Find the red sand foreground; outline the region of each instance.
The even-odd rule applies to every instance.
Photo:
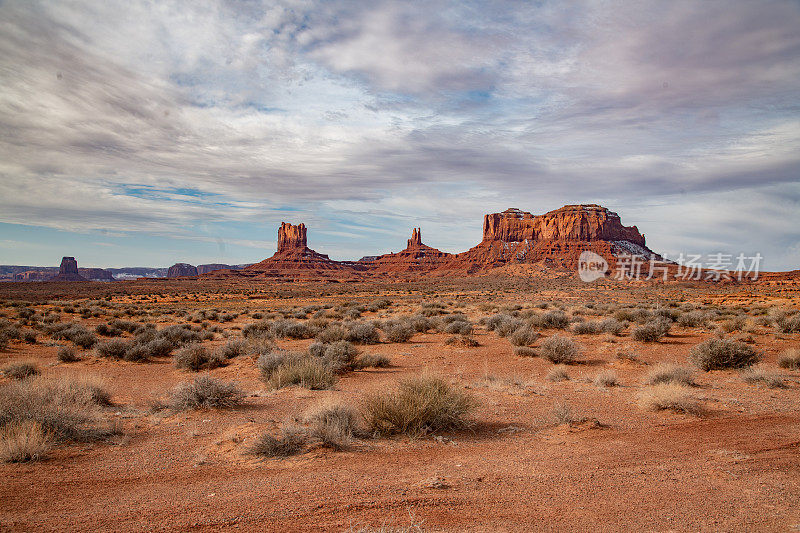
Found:
[[[0,369],[28,360],[40,371],[37,381],[80,375],[100,378],[113,404],[98,408],[97,427],[115,426],[115,434],[85,442],[57,441],[41,460],[0,464],[0,531],[258,530],[263,531],[525,531],[537,530],[682,531],[788,531],[800,529],[800,370],[781,367],[800,345],[800,334],[792,329],[800,301],[795,286],[630,285],[604,282],[587,286],[570,278],[485,277],[410,283],[337,283],[279,284],[210,280],[156,282],[9,284],[0,285],[2,324],[24,335],[9,339],[0,354]],[[102,344],[112,339],[94,331],[115,320],[156,325],[154,332],[179,323],[194,329],[209,352],[232,341],[254,342],[247,329],[250,324],[305,324],[298,339],[269,332],[276,350],[305,350],[324,330],[380,320],[378,344],[355,344],[362,354],[386,355],[392,366],[340,372],[329,390],[273,386],[262,378],[254,353],[246,352],[200,374],[175,367],[173,355],[134,362],[100,356],[97,346],[77,350],[78,362],[60,362],[59,348],[75,344],[54,334],[52,324],[71,321],[84,326]],[[368,396],[394,389],[400,380],[422,374],[435,375],[476,400],[466,429],[437,430],[412,437],[358,435],[341,451],[308,439],[301,453],[284,458],[267,458],[247,453],[262,434],[278,435],[286,426],[303,425],[303,413],[324,401],[343,402],[363,411]],[[237,408],[175,411],[157,407],[177,385],[203,375],[235,383],[247,395]],[[692,347],[710,338],[723,338],[752,347],[761,357],[756,378],[733,369],[706,372],[687,362]],[[696,385],[680,389],[696,410],[652,410],[647,377],[660,362],[690,367]],[[569,379],[554,381],[554,365],[545,356],[544,342],[557,335],[573,339],[582,350],[574,362],[563,367]],[[540,333],[524,355],[516,355],[509,331],[503,336],[489,324],[495,315],[505,315]],[[404,342],[389,342],[387,323],[425,316],[430,327]],[[669,332],[658,342],[635,341],[633,331],[659,317],[669,320]],[[577,334],[575,323],[617,319],[620,330]],[[543,317],[554,311],[570,323],[552,328]],[[449,329],[451,322],[469,323],[473,333]],[[0,379],[0,392],[18,383],[8,375]],[[120,331],[116,338],[132,342],[134,333]],[[36,335],[36,343],[24,342],[28,330]]]

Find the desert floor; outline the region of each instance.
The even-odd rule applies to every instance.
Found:
[[[777,366],[780,355],[800,346],[800,333],[783,333],[775,323],[800,307],[797,288],[766,286],[580,284],[570,279],[484,278],[406,283],[241,283],[183,281],[98,283],[9,283],[0,285],[0,318],[38,335],[35,344],[12,338],[0,355],[0,369],[25,360],[35,363],[44,379],[89,375],[99,378],[111,395],[112,405],[98,409],[98,425],[115,424],[116,434],[96,441],[58,443],[42,461],[0,464],[0,531],[258,530],[263,531],[529,531],[533,530],[684,531],[800,531],[800,371]],[[176,368],[169,356],[138,363],[98,357],[94,349],[78,350],[80,361],[60,363],[56,352],[71,341],[51,338],[36,319],[20,319],[22,308],[61,322],[78,322],[90,330],[115,318],[156,324],[157,329],[183,323],[209,333],[202,344],[211,350],[241,336],[247,324],[284,317],[299,322],[342,322],[348,310],[362,308],[356,321],[384,320],[417,314],[433,301],[441,304],[443,314],[429,316],[432,322],[462,312],[473,325],[476,348],[444,343],[454,335],[433,328],[404,342],[357,345],[363,353],[388,355],[391,367],[342,372],[331,390],[310,390],[295,386],[272,390],[262,379],[252,354],[231,358],[225,366],[199,372],[235,383],[248,395],[239,408],[178,411],[155,408],[178,384],[192,380],[199,374]],[[246,453],[259,436],[299,422],[307,410],[328,399],[363,407],[365,397],[393,389],[401,379],[421,374],[437,375],[477,399],[469,428],[418,435],[356,438],[342,451],[309,442],[302,453],[284,458],[263,458]],[[543,336],[530,345],[537,354],[546,338],[566,334],[583,348],[579,359],[565,367],[570,380],[548,380],[553,364],[542,356],[517,356],[509,339],[487,329],[486,319],[500,313],[524,320],[560,309],[572,320],[603,320],[623,310],[672,311],[674,319],[695,309],[708,314],[705,324],[683,327],[678,320],[659,342],[638,342],[630,336],[637,323],[626,324],[620,334],[578,334],[553,328],[537,328]],[[692,371],[697,385],[685,390],[699,412],[652,411],[642,401],[646,377],[659,362],[685,365],[692,346],[717,335],[742,341],[763,354],[760,366],[771,380],[746,383],[739,370]],[[314,339],[274,338],[274,345],[285,350],[304,350]],[[606,370],[617,374],[617,386],[595,385],[595,377]],[[216,310],[215,318],[191,321],[197,310]],[[386,298],[390,306],[370,312],[369,303]],[[0,376],[0,391],[15,382]],[[318,306],[306,316],[299,308]]]

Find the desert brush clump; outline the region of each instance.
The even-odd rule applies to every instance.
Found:
[[[570,379],[566,365],[556,365],[549,369],[549,370],[545,377],[546,380],[552,382],[558,382],[565,381]]]
[[[369,430],[378,435],[402,434],[414,437],[437,431],[467,428],[471,425],[468,417],[477,405],[476,399],[466,393],[455,388],[442,378],[435,376],[424,375],[401,380],[396,390],[372,395],[366,398],[363,409],[364,417]]]
[[[570,363],[574,361],[580,356],[581,350],[579,345],[574,341],[568,337],[557,335],[553,335],[542,342],[540,349],[541,355],[550,361],[557,364]]]
[[[57,357],[58,361],[66,363],[70,362],[74,362],[80,360],[73,346],[60,346],[57,351]]]
[[[276,437],[270,434],[266,433],[260,436],[252,445],[247,448],[246,453],[252,455],[267,458],[284,458],[299,454],[303,451],[307,436],[306,432],[301,428],[292,426],[282,428],[280,437]]]
[[[345,403],[329,401],[315,406],[305,413],[304,422],[310,426],[308,432],[309,438],[317,441],[323,446],[336,450],[343,450],[349,448],[354,438],[363,435],[364,431],[361,425],[361,416],[355,408]]]
[[[537,351],[533,348],[526,346],[516,346],[514,349],[514,355],[525,357],[537,357],[538,355]]]
[[[37,420],[24,420],[20,422],[12,422],[0,427],[0,462],[17,463],[41,460],[47,457],[54,444],[54,440],[50,432],[43,427]]]
[[[4,375],[13,380],[23,380],[40,374],[40,371],[35,362],[29,361],[22,361],[9,364],[2,369]]]
[[[509,336],[509,340],[513,346],[521,347],[525,346],[529,346],[535,343],[541,335],[538,331],[534,330],[531,326],[526,325],[519,328]]]
[[[800,349],[790,348],[780,355],[778,359],[778,366],[781,368],[793,370],[800,370]]]
[[[227,358],[219,352],[210,353],[205,347],[200,344],[192,344],[180,349],[175,356],[174,361],[176,368],[197,372],[204,369],[207,370],[213,369],[227,364]]]
[[[312,357],[308,356],[296,359],[293,359],[281,364],[271,372],[267,384],[272,388],[277,389],[293,385],[296,385],[313,390],[322,390],[331,388],[334,384],[336,380],[334,373],[320,361]]]
[[[752,347],[745,343],[722,338],[711,338],[693,347],[690,352],[689,360],[704,371],[745,368],[757,363],[761,358],[760,354]]]
[[[631,337],[635,340],[640,342],[651,343],[658,342],[670,331],[672,322],[662,317],[648,322],[639,326],[635,327],[631,333]]]
[[[204,375],[197,377],[193,382],[185,382],[177,386],[170,392],[167,405],[172,411],[181,411],[195,409],[229,409],[237,407],[243,400],[246,394],[233,382],[224,382]]]
[[[409,341],[413,337],[415,330],[410,324],[406,322],[394,324],[385,327],[384,332],[387,340],[392,343],[404,343]]]
[[[588,334],[598,334],[602,331],[599,321],[582,321],[581,322],[577,322],[572,325],[572,332],[579,335]]]
[[[756,385],[761,384],[765,385],[770,388],[785,388],[786,386],[783,378],[778,374],[771,372],[764,368],[758,367],[750,367],[741,371],[740,376],[745,383]]]
[[[698,402],[690,393],[688,388],[676,383],[661,383],[644,388],[639,394],[639,403],[643,408],[654,411],[666,410],[698,416],[702,413],[702,407]]]
[[[695,386],[693,371],[687,367],[666,363],[660,363],[649,371],[645,378],[644,383],[648,385],[654,385],[666,383],[671,383],[686,386]]]
[[[95,378],[75,376],[62,376],[55,378],[40,376],[12,383],[0,388],[0,427],[4,428],[11,424],[22,424],[28,421],[35,422],[56,441],[89,441],[110,436],[114,431],[97,428],[100,418],[100,406],[110,405],[110,396]]]
[[[614,387],[619,385],[619,380],[617,374],[612,370],[603,370],[595,377],[593,381],[596,386],[603,387]]]

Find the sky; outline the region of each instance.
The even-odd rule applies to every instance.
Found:
[[[620,214],[625,225],[637,225],[652,250],[666,254],[761,253],[766,270],[800,269],[800,3],[795,1],[507,2],[256,1],[72,1],[0,0],[0,264],[57,265],[63,255],[76,256],[80,266],[168,266],[174,262],[248,264],[273,255],[279,222],[306,223],[310,248],[340,260],[401,250],[413,227],[421,227],[424,243],[449,252],[464,251],[481,241],[482,215],[514,207],[540,214],[568,204],[598,203]]]

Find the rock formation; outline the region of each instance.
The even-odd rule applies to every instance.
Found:
[[[381,255],[369,261],[364,261],[364,265],[370,272],[381,273],[391,273],[429,271],[440,265],[452,255],[426,245],[421,242],[421,228],[413,228],[411,237],[407,242],[407,247],[400,252]]]
[[[86,281],[86,279],[81,276],[78,271],[77,262],[74,257],[63,257],[60,266],[58,274],[51,279],[51,281]]]
[[[80,275],[84,278],[88,280],[95,281],[114,281],[113,274],[109,270],[98,268],[79,268],[78,271]]]
[[[283,221],[278,231],[278,245],[276,253],[271,257],[260,262],[245,267],[241,272],[246,275],[248,273],[260,273],[264,275],[282,277],[306,277],[310,274],[317,273],[348,272],[354,269],[350,266],[330,259],[327,255],[319,253],[307,247],[307,233],[305,224],[293,225]]]
[[[192,265],[185,263],[177,263],[168,268],[167,277],[168,278],[189,277],[198,275],[198,271],[196,267]]]
[[[238,265],[216,264],[203,264],[197,266],[198,275],[202,275],[213,271],[220,270],[240,270],[248,265]]]
[[[619,215],[595,204],[569,205],[539,216],[512,208],[500,213],[487,214],[484,218],[482,242],[468,251],[455,256],[443,266],[448,270],[463,270],[473,272],[512,263],[540,263],[553,267],[576,269],[579,256],[584,250],[590,250],[606,258],[612,267],[616,264],[616,258],[622,254],[636,254],[648,259],[654,253],[645,246],[645,238],[635,226],[627,227],[622,225]]]

